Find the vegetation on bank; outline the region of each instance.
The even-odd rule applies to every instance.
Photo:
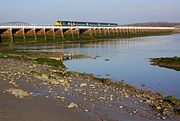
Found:
[[[180,57],[175,57],[177,56],[173,57],[169,57],[155,58],[150,58],[151,65],[157,65],[161,67],[165,67],[170,69],[174,69],[175,70],[180,71]]]
[[[62,61],[52,59],[46,58],[36,58],[35,61],[41,64],[46,64],[50,66],[56,67],[60,67],[65,68],[65,66]]]
[[[35,61],[38,63],[42,64],[46,64],[50,66],[56,67],[56,68],[58,67],[65,68],[65,66],[62,61],[63,60],[57,60],[49,58],[52,56],[58,57],[56,56],[62,56],[62,54],[60,53],[53,53],[37,52],[27,52],[17,51],[9,49],[10,50],[4,49],[6,50],[1,50],[0,53],[0,58],[9,58],[22,59],[28,61],[30,60]]]

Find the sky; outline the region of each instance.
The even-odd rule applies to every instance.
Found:
[[[121,24],[137,23],[142,22],[180,22],[180,0],[0,0],[0,22],[12,22],[16,21],[21,22],[27,22],[33,24],[52,24],[58,20],[67,20],[86,21],[109,22],[113,22]]]

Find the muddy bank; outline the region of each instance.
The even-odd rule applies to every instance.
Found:
[[[167,68],[177,70],[175,71],[180,71],[180,57],[164,57],[160,58],[150,58],[151,65],[158,65],[158,66]]]
[[[5,51],[7,52],[0,52],[0,100],[1,98],[0,107],[0,120],[7,121],[15,120],[20,121],[28,120],[29,121],[37,121],[41,120],[46,121],[65,121],[63,120],[72,121],[89,121],[87,120],[96,121],[120,121],[141,120],[145,121],[152,120],[167,120],[178,121],[180,117],[177,112],[173,111],[179,108],[179,103],[173,103],[170,98],[165,99],[161,94],[140,90],[121,82],[115,83],[108,79],[99,79],[94,77],[93,75],[66,71],[61,61],[53,60],[49,60],[49,53],[32,53]]]

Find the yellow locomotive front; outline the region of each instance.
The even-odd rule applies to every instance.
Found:
[[[57,26],[62,26],[62,23],[58,21],[57,22],[56,21],[54,25]]]

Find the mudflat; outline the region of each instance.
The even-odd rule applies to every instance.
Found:
[[[174,109],[179,109],[179,104],[171,104],[160,94],[144,90],[140,90],[128,85],[123,82],[113,82],[109,79],[100,79],[96,78],[92,75],[88,74],[73,72],[68,72],[64,66],[53,61],[44,59],[45,63],[37,61],[37,58],[45,57],[48,58],[48,54],[44,56],[45,53],[34,53],[28,54],[19,52],[17,53],[6,52],[0,54],[0,121],[70,121],[137,121],[141,120],[146,121],[155,120],[179,121],[180,117],[178,113],[174,112]]]

